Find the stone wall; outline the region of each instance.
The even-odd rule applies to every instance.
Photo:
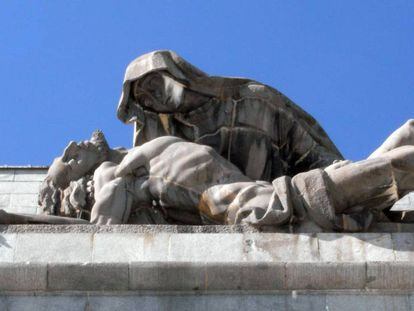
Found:
[[[0,208],[10,212],[19,213],[35,214],[38,212],[37,197],[40,184],[43,180],[47,172],[47,167],[0,167]]]
[[[19,226],[0,226],[0,304],[7,310],[119,310],[123,309],[156,310],[249,310],[261,308],[295,310],[355,310],[411,310],[414,305],[414,233],[371,233],[351,234],[329,233],[305,234],[263,233],[241,227],[217,226],[210,228],[167,226],[116,225],[112,226],[77,225],[66,226],[23,225]]]

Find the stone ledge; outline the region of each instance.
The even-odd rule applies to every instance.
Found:
[[[0,292],[25,292],[29,291],[40,292],[69,291],[128,291],[195,292],[205,293],[212,292],[245,291],[251,292],[286,291],[298,290],[302,291],[315,290],[319,291],[348,290],[414,291],[413,272],[413,263],[305,263],[211,263],[175,262],[170,263],[162,262],[136,262],[134,263],[90,263],[76,264],[0,263]]]
[[[207,311],[212,310],[292,310],[301,311],[340,310],[359,311],[374,310],[378,311],[395,310],[411,310],[414,305],[414,297],[411,293],[386,291],[350,291],[289,291],[247,292],[242,291],[205,293],[197,292],[138,292],[134,291],[118,292],[101,291],[97,292],[69,292],[37,293],[27,292],[23,293],[11,292],[0,293],[0,310],[17,311],[27,310],[34,311],[46,310],[51,311],[106,310],[110,311],[117,310],[186,310],[190,311],[197,310]]]
[[[44,231],[6,231],[0,234],[0,291],[88,291],[95,290],[118,291],[132,290],[179,291],[224,291],[243,290],[247,291],[294,290],[352,290],[356,289],[401,290],[414,290],[414,233],[370,233],[350,234],[328,233],[300,234],[247,232],[228,233],[215,233],[135,232],[131,228],[141,226],[123,226],[121,231],[79,231],[77,226],[63,226],[67,231],[59,232],[60,226],[38,226]],[[80,226],[92,228],[96,226]]]
[[[43,225],[37,224],[35,225],[0,225],[0,233],[150,233],[154,234],[161,233],[322,233],[322,230],[314,224],[306,224],[296,227],[291,226],[275,227],[270,226],[268,227],[257,228],[247,225],[206,225],[202,226],[180,225],[133,225],[129,224],[119,225],[52,225]],[[414,233],[414,223],[391,223],[379,223],[372,227],[368,233]],[[331,234],[342,234],[333,232]]]

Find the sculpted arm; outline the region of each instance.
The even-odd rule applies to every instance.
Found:
[[[141,168],[144,168],[148,173],[149,169],[149,161],[158,155],[169,146],[173,143],[183,141],[183,140],[177,137],[169,136],[162,136],[164,137],[157,138],[153,140],[149,143],[144,144],[141,146],[131,149],[121,162],[116,169],[115,173],[115,177],[122,177],[132,173]]]
[[[390,135],[381,146],[372,153],[368,158],[374,158],[379,156],[389,151],[399,147],[404,146],[410,145],[414,146],[414,119],[410,119],[404,124]]]

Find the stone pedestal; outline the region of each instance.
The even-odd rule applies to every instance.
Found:
[[[264,306],[270,308],[286,305],[293,310],[334,310],[342,305],[344,309],[361,310],[378,303],[379,310],[408,310],[412,303],[411,293],[414,288],[414,234],[404,232],[349,234],[327,233],[264,233],[243,227],[213,226],[199,227],[122,225],[97,227],[92,225],[52,226],[31,225],[27,226],[4,226],[0,228],[0,302],[11,310],[21,310],[26,305],[40,309],[46,302],[61,306],[60,310],[79,310],[88,305],[91,310],[114,310],[122,306],[144,310],[176,309],[185,310],[248,310]]]

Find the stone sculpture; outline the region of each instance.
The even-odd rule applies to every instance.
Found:
[[[372,222],[380,217],[381,211],[395,203],[398,198],[414,190],[414,149],[413,134],[414,122],[410,121],[395,132],[392,137],[405,137],[412,145],[398,146],[383,153],[375,152],[370,159],[354,163],[347,161],[338,162],[323,169],[314,169],[292,177],[282,176],[271,182],[255,181],[246,176],[234,165],[222,157],[211,147],[184,141],[180,138],[169,136],[160,137],[128,151],[109,148],[102,132],[95,132],[90,141],[69,144],[61,157],[55,159],[50,168],[39,198],[46,212],[67,216],[71,216],[82,211],[86,214],[90,212],[89,222],[97,224],[117,224],[130,222],[136,212],[145,211],[148,223],[213,224],[231,224],[244,223],[258,226],[281,225],[309,220],[328,230],[358,231],[367,229]],[[387,141],[381,150],[390,148]],[[44,222],[47,217],[41,216],[40,222]],[[31,216],[32,221],[38,216]]]
[[[134,145],[138,146],[157,137],[168,135],[180,137],[186,140],[213,147],[218,153],[238,167],[244,174],[253,179],[271,181],[278,177],[286,175],[293,176],[300,172],[329,165],[335,160],[343,160],[342,156],[316,120],[278,91],[261,83],[252,80],[239,78],[210,77],[184,60],[172,51],[156,51],[137,58],[127,68],[123,85],[123,90],[117,111],[119,119],[126,123],[135,122],[135,132]]]
[[[356,231],[366,230],[372,222],[390,217],[389,208],[400,198],[414,190],[414,120],[410,120],[397,130],[366,160],[354,163],[344,161],[341,155],[324,131],[313,118],[276,90],[253,80],[235,78],[209,77],[171,51],[157,51],[138,58],[128,66],[117,116],[124,122],[135,122],[135,147],[130,150],[110,148],[102,132],[96,131],[90,140],[80,143],[70,142],[60,157],[55,159],[41,188],[39,202],[48,216],[31,216],[0,213],[0,223],[75,223],[88,222],[97,224],[146,223],[203,224],[248,224],[256,226],[277,226],[312,221],[325,230]],[[394,214],[399,221],[404,210],[399,206]]]

